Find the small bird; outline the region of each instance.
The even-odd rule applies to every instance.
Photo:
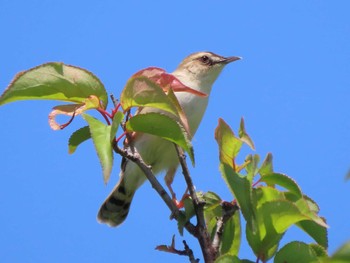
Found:
[[[184,59],[172,74],[186,86],[209,95],[206,97],[202,97],[186,92],[174,92],[187,117],[190,130],[192,136],[194,135],[201,121],[206,109],[208,103],[208,99],[213,84],[224,67],[229,63],[240,59],[240,57],[223,57],[211,52],[198,52],[190,55]],[[136,191],[145,181],[146,177],[136,164],[129,160],[125,159],[122,163],[122,168],[119,181],[102,205],[98,213],[98,221],[113,226],[119,226],[127,217],[132,199]],[[152,167],[152,171],[156,175],[163,171],[166,171],[166,178],[173,178],[179,164],[179,160],[173,143],[159,137],[143,133],[137,135],[132,142],[132,146],[136,148],[138,152],[146,163]],[[148,112],[152,111],[159,112],[159,110],[148,108],[144,110]]]

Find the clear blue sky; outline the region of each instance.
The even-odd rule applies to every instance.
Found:
[[[0,87],[2,92],[16,73],[48,61],[60,61],[89,69],[101,79],[109,92],[118,96],[130,75],[146,66],[159,66],[171,72],[183,58],[192,52],[206,50],[227,56],[232,55],[243,56],[243,60],[228,66],[217,81],[212,93],[209,107],[194,142],[197,164],[192,173],[198,190],[219,192],[223,198],[232,199],[218,171],[218,153],[213,134],[220,116],[237,131],[240,117],[244,115],[248,132],[255,142],[258,154],[263,157],[269,152],[273,153],[275,170],[287,174],[295,179],[304,191],[318,203],[330,226],[329,233],[330,253],[350,238],[348,201],[350,197],[350,183],[343,180],[350,167],[350,1],[239,1],[134,1],[16,1],[2,0],[0,4]],[[0,186],[0,262],[188,262],[188,259],[153,250],[156,245],[169,243],[174,233],[180,248],[182,238],[178,234],[175,222],[168,220],[169,212],[147,182],[137,193],[127,221],[119,228],[113,229],[97,223],[96,212],[118,178],[119,159],[117,158],[112,180],[106,187],[103,183],[101,170],[91,142],[85,143],[71,157],[67,152],[67,141],[71,132],[84,124],[80,120],[64,131],[54,132],[48,127],[47,116],[54,102],[30,101],[9,104],[0,108],[1,167]],[[286,235],[286,240],[302,239],[307,242],[312,241],[296,228]],[[197,257],[201,256],[195,241],[185,236]],[[251,251],[244,243],[241,256],[253,259]],[[180,193],[183,188],[182,179],[178,176],[174,186]]]

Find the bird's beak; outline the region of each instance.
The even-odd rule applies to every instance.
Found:
[[[242,59],[241,57],[235,56],[230,56],[232,57],[222,58],[224,59],[219,62],[226,64]]]

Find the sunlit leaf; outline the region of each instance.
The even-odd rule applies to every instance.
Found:
[[[312,262],[320,262],[317,258],[317,257],[312,247],[306,243],[294,241],[285,245],[284,247],[279,250],[275,257],[274,262],[275,263],[284,263],[286,262],[291,263]]]
[[[222,209],[221,204],[222,200],[221,199],[216,193],[212,192],[208,192],[203,195],[204,203],[205,201],[204,212],[205,220],[207,225],[208,231],[212,237],[214,236],[216,228],[217,218],[222,216]]]
[[[167,73],[162,69],[154,67],[149,67],[134,74],[128,81],[121,95],[121,105],[124,110],[128,110],[133,107],[141,107],[141,113],[165,111],[174,115],[177,116],[185,129],[190,139],[192,137],[187,118],[174,92],[186,92],[207,98],[207,94],[197,91],[186,86],[179,81],[174,75]],[[149,107],[146,109],[143,107]]]
[[[193,89],[189,87],[184,85],[181,81],[172,74],[166,73],[164,69],[159,68],[155,67],[149,67],[147,68],[139,71],[132,76],[132,78],[134,78],[140,76],[144,76],[150,79],[160,86],[165,92],[168,92],[170,88],[171,89],[175,92],[185,92],[193,94],[199,96],[203,97],[207,97],[208,95],[199,91]]]
[[[146,70],[140,71],[145,74],[136,73],[129,79],[121,95],[121,104],[124,110],[128,110],[132,107],[146,107],[155,108],[173,114],[178,117],[190,137],[190,128],[186,117],[181,106],[176,97],[172,88],[169,88],[173,80],[166,78],[169,82],[167,86],[168,88],[165,92],[165,87],[160,86],[160,84],[166,85],[166,80],[158,79],[154,79],[153,72],[157,70],[162,70],[157,68],[151,68],[150,70]],[[143,110],[142,113],[153,111],[156,110]],[[159,84],[157,80],[162,80]],[[161,73],[162,76],[167,73]]]
[[[114,115],[113,120],[111,125],[111,129],[110,140],[112,141],[114,139],[120,125],[124,117],[124,114],[121,112],[119,111]]]
[[[68,147],[69,154],[70,154],[74,153],[77,147],[83,142],[91,138],[90,130],[89,126],[86,126],[81,128],[76,131],[70,136],[68,144],[69,148]]]
[[[293,203],[286,200],[282,200],[278,201],[272,201],[263,203],[257,210],[257,214],[258,230],[255,235],[249,228],[246,229],[246,233],[247,239],[255,254],[258,256],[264,255],[264,259],[267,260],[273,256],[284,233],[289,228],[294,224],[303,220],[307,219],[307,216],[303,215],[299,210]]]
[[[328,262],[335,263],[341,263],[350,262],[350,242],[348,242],[345,244],[334,253],[331,258],[331,261]]]
[[[242,263],[242,262],[237,256],[229,255],[223,255],[219,257],[215,260],[215,263]]]
[[[181,124],[168,116],[163,114],[157,113],[148,113],[144,114],[140,114],[136,115],[129,119],[126,123],[126,130],[129,132],[141,132],[150,134],[158,136],[170,141],[178,145],[188,153],[193,164],[194,164],[194,154],[192,146],[187,134]]]
[[[267,186],[260,186],[258,187],[253,189],[253,193],[256,197],[257,201],[257,208],[258,208],[262,205],[267,202],[276,201],[285,199],[284,193],[274,188]]]
[[[87,114],[83,114],[83,118],[88,122],[92,139],[103,170],[103,178],[105,183],[107,183],[110,177],[111,172],[113,164],[113,151],[111,141],[111,126],[106,125],[97,119]]]
[[[57,100],[78,103],[84,102],[84,100],[92,95],[96,96],[103,103],[102,108],[106,108],[108,100],[106,91],[103,85],[97,77],[90,72],[84,69],[56,62],[44,64],[20,73],[15,77],[0,98],[0,105],[20,100]]]
[[[235,197],[239,205],[243,215],[247,222],[249,228],[254,232],[256,231],[255,207],[252,194],[252,187],[250,181],[244,176],[238,174],[233,171],[232,167],[225,163],[220,163],[220,170],[222,175],[230,190]]]
[[[289,227],[290,228],[293,224],[308,219],[308,217],[302,214],[296,206],[292,202],[285,200],[276,201],[272,201],[263,203],[257,210],[257,220],[258,230],[255,235],[249,228],[246,229],[246,233],[247,239],[254,252],[257,256],[264,255],[264,259],[267,260],[274,255],[274,254],[283,235]]]
[[[268,174],[272,174],[273,172],[272,155],[271,153],[268,153],[259,170],[260,175],[263,176],[267,175]]]
[[[253,195],[257,203],[256,207],[258,210],[257,215],[258,219],[260,216],[260,221],[259,227],[254,234],[249,228],[246,229],[246,233],[247,239],[254,252],[256,256],[263,255],[263,258],[266,259],[271,258],[277,250],[279,242],[283,235],[284,234],[277,233],[275,229],[270,229],[271,233],[270,231],[266,236],[266,231],[265,227],[261,223],[261,218],[262,216],[260,208],[263,204],[273,201],[277,201],[285,199],[283,193],[271,187],[265,186],[261,186],[257,188],[253,188]]]
[[[303,220],[307,220],[308,218],[306,215],[302,214],[296,205],[286,200],[282,200],[278,201],[272,201],[264,203],[259,207],[257,212],[258,216],[258,220],[260,233],[262,237],[269,234],[275,231],[280,234],[284,232],[292,225]]]
[[[83,100],[83,103],[79,104],[70,104],[55,106],[49,115],[49,123],[50,127],[54,130],[59,130],[66,126],[65,125],[61,125],[56,122],[56,115],[76,116],[81,114],[86,111],[90,109],[94,109],[99,108],[100,104],[99,99],[95,96],[91,96]]]
[[[255,255],[260,258],[265,260],[266,261],[272,257],[276,252],[278,248],[279,243],[283,236],[283,234],[279,234],[275,232],[269,234],[268,239],[266,236],[261,238],[259,230],[254,233],[248,228],[246,228],[246,236],[247,240]]]
[[[271,174],[267,174],[261,177],[260,181],[263,182],[267,183],[269,185],[278,185],[283,187],[288,190],[292,193],[299,197],[303,196],[301,190],[295,181],[291,178],[284,174],[277,173],[273,173]]]
[[[304,194],[303,193],[303,197],[306,202],[307,202],[308,210],[314,212],[312,213],[318,214],[320,211],[320,209],[318,205],[313,199],[308,196]]]
[[[255,149],[254,143],[253,142],[249,135],[247,133],[245,129],[244,119],[242,117],[241,119],[239,131],[239,138],[244,142],[253,150]]]
[[[253,178],[257,175],[258,171],[259,171],[258,166],[260,160],[260,156],[256,154],[252,155],[249,155],[247,156],[245,161],[246,165],[245,167],[247,172],[247,178],[250,182],[251,183],[253,182]]]
[[[146,77],[142,76],[137,76],[129,79],[125,87],[122,92],[120,100],[121,105],[124,110],[128,110],[132,107],[150,107],[160,109],[167,112],[171,113],[177,116],[177,110],[176,108],[161,87],[151,80]]]
[[[328,247],[328,237],[327,228],[324,227],[318,224],[311,220],[304,220],[306,221],[301,221],[295,224],[309,235],[320,245],[327,249]]]
[[[142,76],[129,79],[125,87],[122,92],[120,99],[120,102],[124,110],[128,110],[132,107],[152,107],[160,109],[172,113],[176,115],[176,109],[164,92],[158,85],[151,80]]]
[[[218,144],[219,148],[219,153],[220,161],[223,163],[227,164],[233,168],[235,168],[234,161],[234,159],[237,155],[241,147],[243,142],[239,139],[235,137],[233,132],[223,119],[220,118],[219,121],[218,125],[215,131],[215,138]]]
[[[328,226],[322,217],[318,216],[317,213],[314,212],[310,206],[310,202],[307,200],[303,198],[301,198],[294,202],[295,204],[302,213],[314,222],[325,228],[328,228]]]

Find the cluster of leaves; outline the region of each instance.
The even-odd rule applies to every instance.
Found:
[[[238,165],[235,160],[244,142],[254,149],[253,143],[245,131],[243,119],[239,131],[239,137],[236,137],[231,129],[221,118],[214,134],[219,147],[220,165],[220,171],[234,198],[233,202],[237,202],[245,222],[246,239],[258,259],[264,262],[275,256],[275,262],[310,262],[327,255],[326,250],[328,245],[327,236],[327,225],[324,219],[318,215],[319,208],[313,200],[304,194],[293,179],[284,174],[273,172],[272,155],[269,153],[259,168],[260,155],[248,155],[242,165]],[[240,243],[241,223],[236,213],[226,224],[226,228],[233,230],[235,238],[231,236],[223,236],[221,256],[218,261],[230,259],[232,263],[237,259]],[[299,227],[315,240],[317,244],[307,244],[299,242],[289,243],[279,250],[279,244],[284,234],[293,225]],[[218,209],[222,200],[215,193],[207,193],[203,198],[209,197],[210,202],[207,202],[206,216],[209,223],[222,213],[222,209]],[[297,256],[302,261],[294,260]]]
[[[274,262],[342,262],[336,260],[349,259],[349,245],[344,246],[331,258],[327,258],[327,225],[324,219],[318,215],[319,209],[316,203],[303,193],[295,181],[286,175],[274,172],[272,166],[272,157],[269,153],[259,167],[259,155],[248,155],[242,165],[236,164],[236,158],[244,142],[254,149],[253,143],[245,131],[242,119],[238,138],[221,118],[214,134],[219,147],[220,171],[233,196],[233,201],[225,202],[216,193],[210,192],[198,195],[205,204],[204,213],[207,228],[213,240],[220,235],[219,250],[216,262],[253,262],[248,260],[240,260],[238,256],[242,235],[242,217],[245,222],[246,238],[258,260],[264,262],[274,257]],[[122,127],[122,135],[128,134],[131,140],[134,132],[142,132],[156,135],[173,142],[183,149],[194,164],[194,157],[189,126],[185,115],[173,92],[187,92],[204,97],[207,95],[185,86],[173,76],[158,68],[148,68],[138,72],[129,79],[120,97],[120,103],[115,102],[111,113],[107,112],[108,97],[103,85],[96,76],[84,69],[59,63],[47,63],[17,75],[0,98],[0,106],[14,101],[40,99],[64,101],[72,103],[56,106],[49,115],[49,124],[54,130],[63,129],[80,113],[88,125],[74,132],[69,140],[69,152],[73,153],[81,143],[91,138],[93,141],[102,166],[104,182],[109,180],[113,164],[113,146],[118,140],[116,136],[119,127]],[[280,242],[285,232],[294,224],[315,240],[316,244],[308,244],[301,242],[292,242],[279,249]],[[184,223],[193,216],[193,205],[187,199],[184,210],[185,220],[179,220],[179,228],[182,233]],[[67,123],[60,125],[54,120],[59,113],[72,117]],[[86,113],[86,110],[96,109],[104,117],[105,123]],[[240,212],[229,213],[230,208],[239,206]],[[130,115],[130,108],[137,108],[137,115]],[[151,107],[158,110],[146,111],[144,107]],[[219,229],[218,219],[222,220],[222,229]]]
[[[105,183],[109,180],[113,164],[113,144],[120,125],[124,131],[123,135],[135,132],[143,132],[162,137],[175,143],[184,149],[194,164],[194,157],[190,132],[187,119],[176,97],[174,92],[188,92],[203,97],[208,95],[192,89],[184,85],[173,76],[167,73],[162,69],[153,67],[142,70],[136,73],[128,80],[120,98],[120,104],[115,106],[110,113],[106,112],[108,100],[107,92],[99,79],[87,70],[61,63],[47,63],[18,74],[5,91],[0,98],[0,105],[21,100],[55,100],[68,102],[72,104],[55,106],[49,116],[49,124],[52,129],[59,130],[68,126],[76,115],[81,114],[88,124],[73,133],[69,140],[69,153],[74,153],[79,144],[92,138],[101,164]],[[105,123],[86,113],[85,111],[94,109],[101,113],[105,120]],[[72,117],[67,123],[59,125],[55,119],[58,114],[63,114]],[[156,108],[160,112],[141,112],[144,107]],[[129,113],[132,107],[138,108],[138,114],[132,117]]]

